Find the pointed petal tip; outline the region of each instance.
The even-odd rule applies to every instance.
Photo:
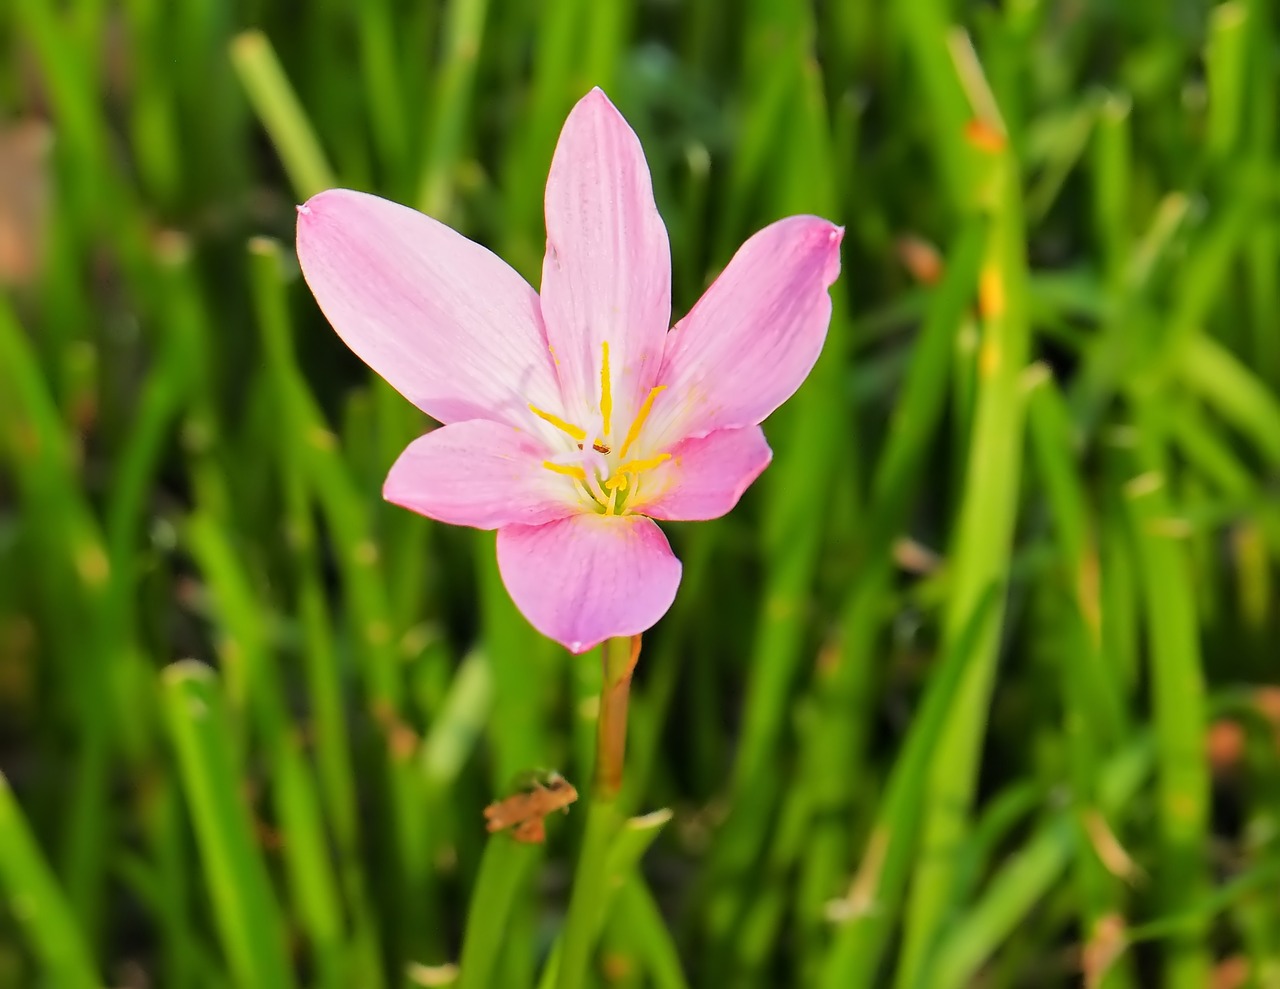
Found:
[[[606,93],[599,86],[595,86],[581,97],[570,113],[570,119],[580,112],[603,113],[613,115],[626,122],[621,113]],[[628,130],[631,126],[627,124]]]
[[[343,188],[330,188],[310,196],[306,201],[296,207],[297,213],[302,217],[320,219],[332,203],[345,201],[359,203],[365,200],[370,200],[378,198],[370,194]]]
[[[829,224],[828,241],[831,252],[826,282],[828,288],[835,282],[841,272],[840,246],[845,232],[845,227],[834,224]]]
[[[830,287],[838,277],[841,269],[840,258],[840,248],[846,227],[817,216],[810,218],[812,225],[809,232],[810,242],[818,252],[825,255],[827,261],[824,273],[825,286]]]
[[[811,236],[823,235],[831,245],[837,245],[842,241],[845,231],[845,227],[819,216],[814,216],[801,217],[811,224]]]
[[[789,230],[796,242],[803,244],[811,249],[838,248],[843,239],[846,228],[823,217],[812,214],[795,214],[779,220],[765,230],[775,228],[780,231]]]

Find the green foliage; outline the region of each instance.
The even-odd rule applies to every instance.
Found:
[[[0,10],[0,951],[0,988],[155,985],[173,989],[580,985],[604,986],[1060,987],[1199,989],[1242,970],[1255,986],[1280,986],[1280,697],[1276,581],[1280,550],[1280,116],[1280,27],[1268,0],[1165,3],[603,2],[14,0]],[[601,84],[641,135],[672,242],[677,315],[686,310],[747,234],[788,212],[817,212],[847,226],[830,340],[808,384],[766,424],[775,463],[729,518],[668,529],[686,572],[674,609],[646,638],[632,693],[627,775],[617,803],[548,818],[546,849],[486,833],[482,811],[523,770],[556,768],[585,793],[591,780],[601,656],[572,658],[528,629],[501,588],[490,536],[437,525],[380,502],[386,467],[429,423],[343,349],[302,286],[292,252],[294,203],[335,182],[420,206],[493,248],[536,284],[542,256],[542,186],[561,121],[576,99]],[[571,875],[582,848],[595,875],[566,930]]]

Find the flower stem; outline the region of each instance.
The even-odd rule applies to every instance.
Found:
[[[628,638],[615,638],[605,641],[602,652],[603,681],[598,718],[596,764],[592,795],[594,801],[615,801],[621,788],[625,749],[629,694],[633,670],[639,655],[641,639],[639,635]]]
[[[630,684],[633,670],[640,651],[640,636],[606,640],[602,652],[603,681],[598,715],[596,765],[585,831],[563,936],[557,983],[558,989],[579,989],[584,984],[591,953],[603,922],[601,913],[606,885],[606,860],[611,842],[619,827],[620,817],[616,804],[622,781]]]

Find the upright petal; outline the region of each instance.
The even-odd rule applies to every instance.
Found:
[[[383,490],[385,499],[438,521],[484,529],[493,529],[512,524],[537,525],[565,517],[582,509],[570,479],[542,467],[548,453],[537,438],[503,423],[480,419],[446,425],[419,438],[408,446],[389,471]]]
[[[559,407],[558,391],[535,291],[496,255],[428,216],[381,198],[347,190],[331,190],[316,195],[299,209],[297,247],[302,271],[324,314],[351,349],[402,394],[430,416],[445,423],[480,418],[496,418],[517,424],[529,420],[529,402],[551,411]]]
[[[594,89],[575,106],[563,127],[550,169],[546,191],[547,250],[543,266],[542,310],[570,418],[577,422],[599,421],[602,392],[601,365],[605,343],[609,348],[613,430],[623,435],[658,372],[670,316],[670,257],[667,233],[655,205],[649,171],[636,135],[602,91]]]
[[[654,625],[672,605],[681,575],[681,563],[673,556],[665,536],[653,521],[645,517],[580,514],[541,526],[509,526],[498,530],[497,555],[501,577],[518,608],[538,631],[576,653],[584,652],[609,637],[639,634]]]
[[[815,363],[827,334],[832,302],[827,291],[840,272],[839,249],[843,229],[815,216],[792,216],[769,225],[746,241],[691,311],[670,332],[659,383],[667,386],[657,399],[646,432],[651,445],[719,430],[758,424],[795,392]]]
[[[759,425],[739,429],[717,430],[701,438],[686,439],[670,450],[671,458],[644,473],[640,482],[638,499],[628,505],[629,509],[657,519],[680,521],[694,521],[718,518],[731,510],[743,494],[771,461],[772,452]]]

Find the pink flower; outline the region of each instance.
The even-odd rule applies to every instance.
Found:
[[[567,118],[550,168],[545,197],[547,244],[540,295],[498,257],[430,217],[383,199],[347,190],[326,190],[299,207],[298,252],[303,274],[327,318],[352,350],[421,410],[445,425],[412,442],[389,471],[383,493],[388,500],[439,521],[497,531],[498,564],[507,589],[532,626],[577,653],[609,637],[636,634],[652,627],[673,602],[682,568],[654,520],[707,520],[726,514],[771,460],[771,451],[758,424],[797,390],[819,356],[831,314],[828,288],[838,276],[841,228],[816,217],[794,215],[751,236],[693,309],[670,331],[670,260],[667,233],[656,208],[644,154],[632,129],[598,88],[580,100]]]

